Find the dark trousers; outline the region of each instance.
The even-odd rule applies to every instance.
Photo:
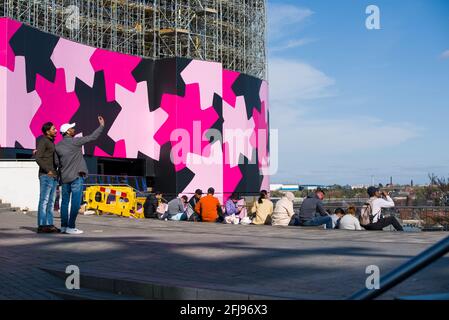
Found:
[[[401,225],[398,220],[395,217],[392,216],[379,219],[376,223],[372,223],[365,226],[363,227],[367,230],[382,230],[386,227],[390,225],[394,225],[392,226],[398,231],[403,231],[403,229]]]

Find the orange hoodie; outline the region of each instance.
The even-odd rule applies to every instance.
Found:
[[[199,214],[201,217],[203,222],[216,222],[218,218],[218,208],[220,207],[220,203],[218,199],[212,195],[207,195],[199,200],[195,207],[195,212]]]

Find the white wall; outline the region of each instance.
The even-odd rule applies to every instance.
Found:
[[[39,199],[38,164],[34,161],[33,161],[0,160],[0,199],[5,203],[10,203],[14,207],[19,207],[22,209],[26,207],[33,211],[37,211]]]

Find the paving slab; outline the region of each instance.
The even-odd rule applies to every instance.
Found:
[[[122,286],[127,280],[131,284],[141,283],[129,293],[152,292],[154,298],[173,296],[192,299],[238,297],[251,299],[269,297],[276,299],[343,299],[364,286],[367,275],[365,271],[368,265],[378,265],[382,275],[403,263],[433,244],[449,235],[443,232],[415,233],[352,231],[311,229],[294,227],[248,226],[130,219],[113,216],[79,216],[77,227],[85,231],[83,235],[45,234],[35,234],[36,213],[2,212],[0,218],[0,299],[58,299],[50,293],[64,288],[64,281],[43,270],[56,270],[63,273],[68,265],[79,266],[81,275],[108,286],[107,279],[116,279],[115,286]],[[381,297],[385,299],[404,296],[449,292],[449,257],[448,255]],[[55,218],[55,224],[59,227],[59,219]]]

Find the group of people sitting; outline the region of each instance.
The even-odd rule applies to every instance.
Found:
[[[184,195],[167,202],[160,191],[148,196],[144,205],[144,212],[145,218],[178,221],[219,222],[231,224],[245,224],[283,226],[323,226],[327,229],[360,230],[381,230],[391,225],[398,231],[404,231],[398,220],[392,216],[386,217],[382,216],[382,209],[394,207],[394,202],[388,194],[375,187],[369,187],[368,191],[369,199],[359,210],[354,206],[349,206],[346,211],[342,208],[338,208],[332,213],[325,209],[322,201],[325,196],[325,190],[317,189],[314,194],[304,199],[298,213],[295,213],[293,202],[295,197],[293,193],[288,192],[274,205],[265,189],[261,191],[259,197],[248,212],[244,199],[240,198],[237,193],[233,193],[222,208],[213,188],[208,188],[207,195],[203,197],[203,191],[198,189],[190,199]]]
[[[145,218],[154,219],[178,221],[217,222],[221,222],[231,224],[265,224],[273,211],[273,204],[268,198],[268,191],[262,190],[258,201],[254,205],[249,215],[244,199],[239,197],[237,193],[233,193],[226,202],[224,208],[221,205],[219,199],[215,196],[215,192],[214,188],[209,188],[205,197],[201,189],[197,189],[194,194],[190,199],[185,195],[175,198],[170,201],[164,200],[162,192],[156,192],[148,196],[144,204],[144,214]],[[250,218],[254,214],[254,219]]]
[[[294,196],[291,192],[287,192],[283,198],[276,203],[276,207],[273,213],[272,221],[272,225],[289,226],[301,226],[305,227],[314,226],[323,226],[327,229],[360,230],[381,230],[392,225],[396,231],[404,231],[398,220],[393,216],[383,216],[382,211],[383,208],[391,208],[395,206],[394,202],[388,193],[382,192],[376,187],[369,187],[367,190],[369,197],[368,201],[359,210],[354,206],[349,206],[346,212],[343,208],[338,208],[332,213],[325,209],[322,201],[325,196],[325,191],[321,189],[317,189],[314,195],[311,195],[304,199],[298,213],[295,213],[293,209],[293,202]]]

